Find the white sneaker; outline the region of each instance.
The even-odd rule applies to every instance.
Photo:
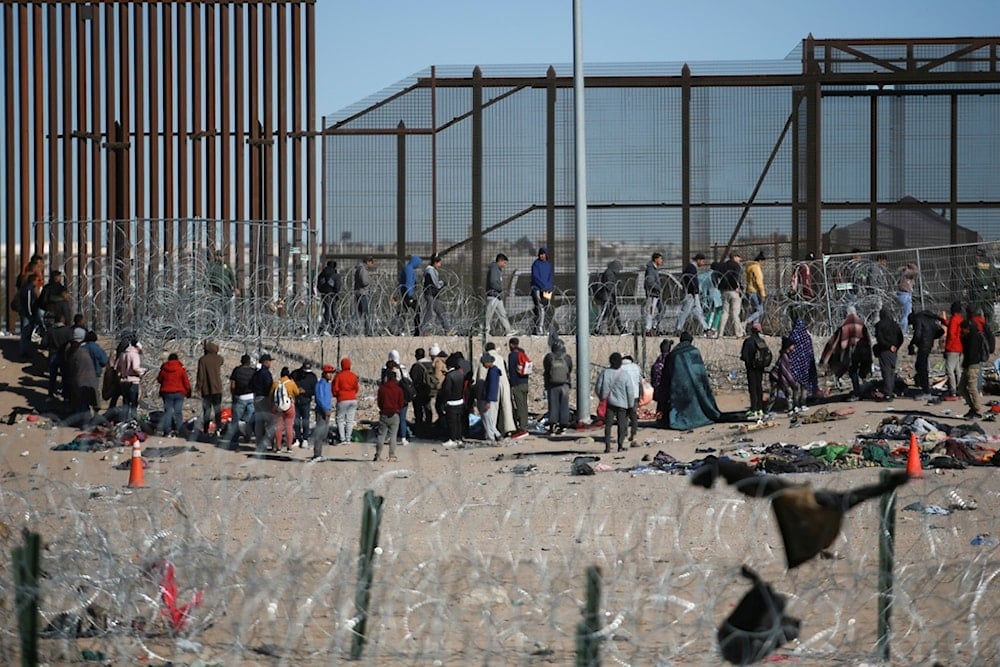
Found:
[[[403,438],[400,443],[401,446],[408,446],[410,443],[408,439],[404,438]]]
[[[457,441],[451,440],[449,439],[442,444],[443,447],[449,449],[458,447],[459,443]]]
[[[801,406],[799,409],[800,412],[807,412],[809,411],[809,407],[807,406]]]

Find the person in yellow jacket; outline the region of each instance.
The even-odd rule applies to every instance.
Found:
[[[284,438],[287,452],[291,454],[291,447],[294,437],[295,401],[302,391],[291,377],[288,367],[283,367],[278,380],[273,383],[270,394],[272,410],[275,416],[275,434],[274,449],[279,452]],[[288,400],[282,405],[283,397],[278,394],[279,386],[281,386]]]
[[[765,254],[761,250],[754,259],[744,265],[746,287],[751,313],[747,318],[745,324],[749,325],[762,319],[764,312],[764,304],[766,297],[766,291],[763,278],[763,263],[766,259]]]

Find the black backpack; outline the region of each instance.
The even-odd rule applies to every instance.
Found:
[[[749,365],[751,369],[759,371],[764,371],[773,363],[773,356],[767,344],[761,337],[757,336],[755,340],[755,345],[754,352]]]

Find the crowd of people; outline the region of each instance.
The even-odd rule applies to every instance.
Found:
[[[860,301],[847,301],[842,322],[816,358],[804,308],[788,310],[789,330],[781,333],[776,356],[764,338],[761,317],[767,294],[763,279],[764,252],[747,263],[735,251],[705,271],[706,256],[695,253],[680,277],[684,293],[675,328],[677,343],[665,339],[647,375],[630,356],[614,352],[594,385],[605,430],[605,450],[611,451],[614,427],[618,451],[635,439],[644,384],[651,386],[659,426],[684,430],[733,417],[718,410],[704,361],[687,326],[692,318],[703,335],[743,337],[740,356],[746,372],[750,405],[741,419],[761,420],[779,404],[791,415],[808,410],[817,400],[831,400],[819,386],[820,367],[837,379],[849,377],[847,400],[890,401],[911,387],[899,374],[899,356],[909,333],[908,354],[914,357],[913,395],[922,400],[934,399],[930,378],[930,357],[937,346],[944,356],[947,387],[939,392],[941,400],[965,399],[968,418],[983,418],[983,367],[995,350],[995,339],[979,293],[970,292],[968,303],[954,302],[947,313],[913,309],[912,292],[919,273],[910,263],[896,271],[896,308],[882,302],[871,329],[858,311]],[[549,333],[548,348],[538,371],[516,337],[508,335],[508,349],[501,353],[491,341],[476,360],[467,360],[461,351],[446,353],[438,344],[414,349],[412,364],[405,364],[397,350],[391,350],[378,376],[376,458],[381,461],[385,444],[390,462],[414,434],[455,446],[472,436],[493,444],[526,436],[530,428],[557,435],[586,421],[574,414],[570,404],[574,363],[547,312],[552,297],[553,275],[547,248],[540,248],[532,269],[533,334]],[[312,447],[314,458],[321,458],[324,445],[354,439],[360,382],[348,356],[315,372],[309,360],[273,375],[271,355],[263,353],[256,364],[245,354],[229,376],[230,407],[224,409],[223,359],[215,342],[205,340],[193,379],[178,353],[171,353],[155,372],[162,406],[153,428],[164,436],[189,435],[193,429],[236,449],[241,438],[253,440],[255,453]],[[70,316],[70,296],[57,269],[43,285],[44,259],[34,256],[19,277],[16,303],[22,326],[18,351],[29,360],[38,348],[47,352],[47,401],[61,401],[71,418],[84,424],[97,416],[101,398],[107,401],[112,419],[136,419],[141,381],[146,374],[142,343],[134,336],[123,336],[110,358],[80,315]],[[399,275],[399,325],[420,334],[434,317],[447,330],[449,319],[436,298],[443,286],[440,256],[433,256],[423,272],[423,310],[417,306],[417,272],[423,261],[412,256]],[[500,252],[486,270],[486,330],[497,322],[506,335],[512,332],[503,304],[503,275],[509,258]],[[662,255],[654,252],[645,269],[644,333],[652,336],[659,330]],[[611,261],[591,295],[601,308],[599,323],[624,331],[614,296],[621,261]],[[336,331],[337,299],[343,282],[331,260],[319,276],[317,288],[324,298],[324,327]],[[375,259],[368,257],[354,268],[355,303],[370,334],[368,288]],[[816,295],[811,255],[797,265],[789,288],[804,302]],[[547,410],[533,422],[527,407],[531,375],[540,375]],[[862,271],[865,282],[888,284],[890,272],[882,255]],[[184,420],[185,401],[196,394],[200,400],[200,415]],[[717,312],[704,313],[703,290],[717,290]],[[218,283],[232,283],[220,262]],[[848,292],[857,296],[860,286],[847,283]],[[877,364],[881,377],[868,380]],[[750,307],[743,319],[744,300]]]

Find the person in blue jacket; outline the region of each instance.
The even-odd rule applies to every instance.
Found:
[[[500,387],[500,369],[496,366],[494,357],[487,352],[482,355],[480,361],[486,372],[485,376],[479,386],[479,410],[483,424],[487,441],[494,443],[498,442],[501,436],[497,428],[497,418],[499,409]]]
[[[552,265],[548,260],[548,252],[545,246],[539,248],[537,259],[532,263],[530,291],[534,307],[534,335],[545,335],[545,318],[547,309],[551,302],[554,285],[554,274]]]
[[[331,365],[323,365],[321,376],[316,385],[314,392],[316,424],[311,435],[313,447],[313,460],[319,460],[322,456],[322,448],[329,438],[329,419],[333,409],[332,382],[336,369]]]
[[[416,255],[412,255],[402,268],[399,275],[398,286],[399,309],[398,314],[401,324],[399,328],[400,335],[406,335],[406,323],[411,310],[413,315],[413,336],[420,336],[420,315],[416,293],[416,270],[422,263],[422,258]]]

